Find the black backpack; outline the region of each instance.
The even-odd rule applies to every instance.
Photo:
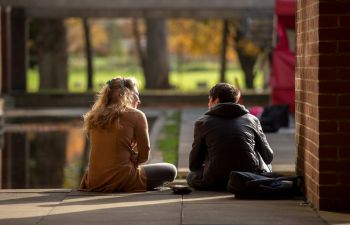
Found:
[[[303,184],[303,180],[301,176],[283,176],[279,174],[275,173],[265,173],[259,174],[248,172],[232,171],[229,177],[229,181],[227,186],[227,190],[235,195],[236,198],[243,199],[288,199],[303,196],[302,190]]]
[[[288,127],[289,125],[289,106],[284,104],[285,105],[273,105],[265,107],[264,108],[263,112],[260,118],[259,117],[261,125],[264,132],[276,132],[278,131],[280,127]]]

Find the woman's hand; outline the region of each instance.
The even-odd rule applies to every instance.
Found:
[[[138,153],[137,152],[133,152],[130,157],[130,160],[134,165],[136,168],[138,165]]]

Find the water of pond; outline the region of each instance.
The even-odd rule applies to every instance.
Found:
[[[7,124],[5,127],[5,145],[2,153],[1,174],[2,172],[1,188],[75,188],[79,187],[80,181],[87,165],[89,150],[88,141],[82,129],[82,121],[74,120],[66,122],[54,123],[47,122],[41,123],[25,123]],[[156,118],[148,117],[149,129],[151,129]]]

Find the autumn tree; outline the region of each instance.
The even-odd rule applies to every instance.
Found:
[[[199,20],[177,19],[169,22],[170,35],[169,36],[170,49],[172,53],[176,55],[178,67],[181,71],[182,64],[187,61],[186,57],[193,57],[191,58],[203,57],[219,59],[220,55],[220,81],[225,81],[226,60],[230,60],[234,61],[236,58],[236,54],[232,49],[233,41],[232,33],[229,32],[228,25],[228,21],[214,20]]]
[[[229,34],[229,21],[227,20],[223,20],[222,27],[222,38],[221,45],[220,64],[220,82],[225,82],[226,80],[225,78],[226,74],[227,54],[227,42]]]
[[[146,28],[144,32],[140,31],[140,26],[138,20],[133,19],[132,24],[132,31],[134,36],[135,44],[136,51],[138,55],[141,67],[143,71],[145,79],[145,89],[166,89],[170,88],[169,79],[169,72],[170,68],[169,63],[168,40],[168,33],[167,20],[160,18],[147,18],[145,21]],[[146,37],[146,45],[144,48],[141,43],[142,36]]]
[[[200,20],[178,19],[169,21],[169,46],[171,53],[176,54],[179,58],[184,57],[187,55],[193,57],[203,57],[201,56],[217,57],[220,55],[222,39],[221,40],[222,26],[222,20]],[[235,59],[235,51],[227,51],[227,57],[231,60]],[[230,45],[232,45],[232,38],[229,38],[228,43]]]
[[[86,44],[84,25],[82,20],[77,18],[69,18],[65,22],[67,29],[68,51],[69,53],[78,54],[83,54],[86,48],[85,44]],[[105,55],[109,54],[109,46],[108,46],[111,41],[107,30],[105,21],[89,19],[89,27],[91,39],[91,45],[92,51],[98,55]]]
[[[240,30],[236,28],[236,34],[234,37],[235,41],[235,45],[234,46],[238,56],[240,64],[245,76],[245,80],[246,88],[253,88],[253,82],[256,74],[253,72],[254,66],[256,62],[260,50],[251,40],[244,38]]]
[[[40,79],[40,90],[56,89],[67,90],[67,72],[68,74],[67,62],[68,58],[67,53],[66,30],[63,19],[33,19],[31,22],[31,36],[32,48],[35,48],[36,57],[39,69]]]
[[[107,43],[109,43],[108,33],[107,33],[105,28],[105,24],[101,23],[97,23],[90,19],[84,18],[80,20],[78,19],[69,19],[66,23],[68,27],[69,48],[69,52],[81,53],[83,49],[85,53],[86,64],[87,82],[87,90],[93,90],[93,75],[94,71],[93,64],[93,58],[94,52],[97,52],[98,54],[103,55],[107,53]]]
[[[199,21],[184,19],[170,21],[169,26],[170,34],[169,39],[171,53],[175,53],[181,68],[182,62],[186,61],[185,56],[199,57],[200,56],[211,56],[216,58],[220,56],[221,67],[220,74],[221,74],[220,81],[224,81],[225,79],[224,75],[226,66],[224,61],[225,57],[229,60],[234,61],[238,58],[243,72],[245,76],[246,86],[248,88],[253,88],[253,81],[255,77],[253,71],[254,66],[258,55],[260,53],[260,49],[255,40],[246,36],[244,30],[248,29],[247,25],[235,20],[224,22],[221,20],[205,20]],[[224,44],[227,40],[227,50]]]
[[[146,54],[145,50],[142,45],[141,41],[142,37],[142,34],[144,34],[144,29],[142,33],[142,31],[140,31],[140,24],[138,19],[134,18],[133,20],[132,18],[132,30],[135,43],[135,47],[139,60],[139,64],[142,69],[144,76],[146,73]]]
[[[93,53],[91,45],[91,37],[90,26],[89,22],[87,18],[83,18],[82,21],[84,30],[85,48],[86,67],[87,75],[87,88],[88,90],[92,90],[93,88]]]
[[[246,17],[242,17],[239,21],[231,21],[231,29],[234,34],[234,40],[235,44],[234,47],[236,51],[243,71],[245,76],[246,86],[248,88],[253,88],[253,83],[255,76],[254,69],[258,56],[269,49],[271,49],[272,40],[272,17],[266,16],[247,15]]]
[[[166,89],[170,88],[169,79],[169,69],[170,71],[169,62],[169,56],[167,42],[168,35],[168,31],[167,27],[166,20],[161,18],[153,19],[150,18],[146,20],[147,28],[146,34],[147,38],[146,55],[146,60],[145,77],[146,83],[145,85],[146,89]]]

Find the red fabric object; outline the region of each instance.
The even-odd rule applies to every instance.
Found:
[[[289,111],[291,112],[295,112],[295,92],[294,90],[286,89],[275,88],[273,91],[272,98],[272,103],[273,105],[284,104],[288,104],[289,106]]]
[[[287,29],[295,29],[296,0],[276,0],[276,6],[275,11],[277,18],[277,28],[276,33],[277,39],[277,43],[273,51],[272,58],[272,67],[270,83],[272,92],[272,104],[289,104],[289,108],[292,113],[295,109],[295,56],[294,49],[289,49],[290,47],[288,42]]]
[[[284,23],[278,22],[277,28],[277,32],[278,42],[275,47],[276,50],[280,50],[289,51],[289,46],[288,39],[285,28],[283,24]]]
[[[276,2],[275,13],[279,16],[295,16],[296,8],[296,0],[276,0]]]
[[[259,118],[262,114],[264,109],[263,107],[259,106],[254,106],[248,109],[251,114]]]
[[[273,54],[272,65],[272,74],[271,78],[270,83],[272,90],[272,104],[289,104],[290,110],[293,113],[295,109],[295,54],[288,51],[274,50]]]
[[[277,31],[276,29],[278,41],[276,46],[275,48],[280,50],[284,49],[285,50],[289,50],[288,39],[286,31],[288,29],[295,29],[295,20],[296,0],[276,0],[276,6],[275,10],[277,17]]]
[[[286,51],[274,50],[273,55],[273,64],[272,77],[270,83],[272,87],[287,88],[295,88],[294,74],[295,62],[295,54],[291,52]]]

